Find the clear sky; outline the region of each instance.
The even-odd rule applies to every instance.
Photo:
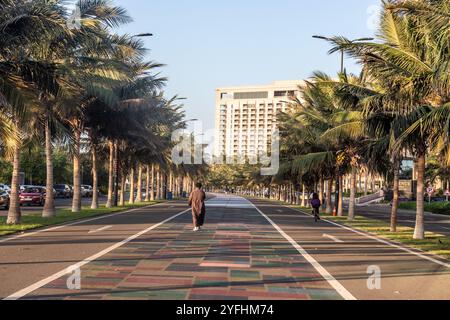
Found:
[[[352,39],[362,37],[373,36],[374,9],[380,4],[380,0],[202,0],[115,0],[114,2],[128,10],[135,21],[119,30],[130,34],[153,33],[154,37],[145,39],[147,47],[151,49],[149,58],[168,65],[161,70],[163,75],[168,77],[167,96],[176,94],[186,98],[185,107],[188,119],[195,118],[203,121],[206,130],[214,127],[214,102],[215,87],[226,86],[269,83],[275,80],[291,80],[308,78],[316,69],[332,74],[337,72],[340,66],[338,54],[328,56],[329,45],[321,40],[313,39],[312,35],[343,35]],[[350,60],[346,60],[346,68],[352,72],[358,72],[358,67]]]

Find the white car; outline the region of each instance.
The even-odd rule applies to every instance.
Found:
[[[81,188],[82,197],[86,197],[90,198],[93,197],[93,187],[88,185],[82,185]]]
[[[9,194],[11,193],[11,189],[8,185],[4,184],[0,184],[0,189],[8,193]]]

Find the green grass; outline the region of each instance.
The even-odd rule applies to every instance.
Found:
[[[70,209],[63,209],[57,210],[56,217],[50,218],[44,218],[39,214],[23,215],[22,220],[20,225],[6,225],[6,217],[0,217],[0,236],[8,235],[34,229],[57,225],[78,220],[110,214],[125,211],[136,208],[139,208],[163,202],[161,201],[152,201],[154,202],[137,203],[133,205],[128,204],[123,207],[107,208],[103,206],[98,209],[94,210],[89,207],[83,207],[81,213],[72,213]]]
[[[425,211],[435,213],[435,214],[450,215],[450,202],[437,202],[427,203],[426,201],[425,206]],[[416,210],[416,202],[402,202],[398,205],[400,209],[411,210]]]
[[[422,240],[417,240],[413,239],[414,229],[409,227],[397,227],[398,231],[395,233],[390,232],[390,226],[388,223],[378,220],[357,216],[354,221],[348,221],[346,217],[336,217],[323,215],[323,217],[329,220],[360,230],[365,231],[371,234],[418,249],[430,254],[434,254],[442,257],[446,259],[450,259],[450,238],[443,235],[430,232],[426,232],[426,239]]]

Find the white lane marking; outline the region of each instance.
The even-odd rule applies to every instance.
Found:
[[[450,230],[450,227],[446,227],[442,226],[442,228],[449,230]]]
[[[388,241],[380,238],[357,230],[347,226],[342,225],[326,219],[321,219],[324,221],[331,224],[347,230],[363,236],[368,238],[390,246],[401,250],[417,256],[443,266],[450,269],[450,264],[433,258],[433,257],[411,250],[407,248]],[[306,215],[311,215],[297,208],[287,207],[291,209],[302,213]]]
[[[76,270],[89,263],[124,245],[125,244],[132,241],[150,231],[155,229],[164,224],[190,211],[190,209],[188,209],[175,215],[136,234],[131,236],[126,239],[119,242],[81,261],[76,264],[62,270],[56,273],[21,290],[14,293],[3,299],[4,300],[17,300],[42,287],[53,281],[54,281],[67,274],[69,270]]]
[[[334,236],[327,234],[323,234],[323,237],[325,237],[330,239],[334,241],[335,242],[339,243],[343,243],[345,242],[341,240]]]
[[[284,211],[282,210],[277,210],[277,212],[282,213]]]
[[[107,218],[113,217],[124,214],[128,214],[137,211],[150,208],[148,207],[154,207],[162,205],[167,203],[159,203],[155,204],[151,204],[147,206],[133,209],[112,214],[107,214],[92,218],[92,219],[79,220],[75,222],[70,223],[66,223],[58,226],[40,230],[32,232],[27,232],[22,234],[4,238],[0,239],[0,243],[2,243],[22,238],[35,235],[40,233],[53,231],[61,229],[67,227],[81,224],[83,223],[95,221]]]
[[[105,226],[98,229],[92,230],[88,232],[88,234],[92,234],[96,233],[109,229],[113,227],[112,225],[108,225],[110,226]]]
[[[257,207],[249,201],[253,206],[273,227],[303,256],[317,271],[344,299],[349,300],[357,300],[353,295],[322,266],[304,249],[292,238],[288,235],[276,224],[265,214]]]

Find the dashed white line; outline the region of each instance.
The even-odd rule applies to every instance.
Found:
[[[332,240],[337,243],[343,243],[345,242],[341,240],[334,236],[327,234],[323,234],[323,237],[328,238]]]
[[[92,234],[96,233],[109,229],[113,227],[112,225],[108,225],[110,226],[105,226],[98,229],[92,230],[88,232],[88,234]]]

